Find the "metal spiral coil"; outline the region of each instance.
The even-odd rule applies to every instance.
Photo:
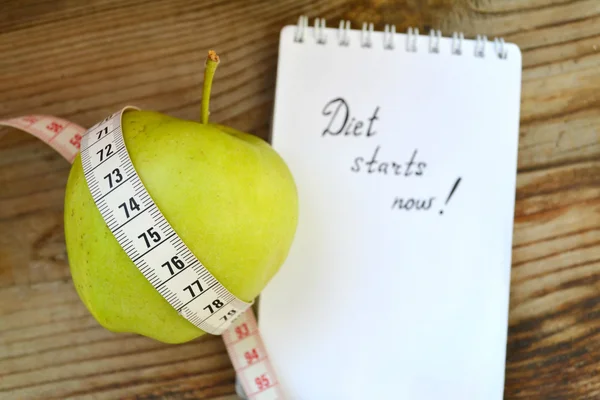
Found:
[[[416,52],[417,50],[417,40],[419,36],[419,32],[418,28],[414,28],[410,27],[407,32],[406,47],[406,51],[411,52]]]
[[[474,56],[478,58],[484,58],[491,52],[501,59],[506,59],[508,55],[504,38],[494,38],[492,50],[488,49],[490,43],[485,35],[477,35],[474,44]],[[374,27],[373,23],[364,22],[360,31],[359,44],[361,48],[371,48],[378,45],[373,38]],[[328,43],[326,20],[322,18],[315,18],[312,30],[314,40],[317,44],[324,45]],[[396,25],[386,24],[383,33],[383,38],[380,44],[385,50],[396,50]],[[337,44],[341,46],[350,46],[350,36],[351,22],[347,20],[341,20],[336,32]],[[420,37],[418,28],[409,27],[406,34],[405,51],[414,53],[419,51],[418,46]],[[301,15],[298,20],[293,40],[298,43],[305,42],[309,25],[307,16]],[[436,29],[429,31],[427,51],[433,54],[439,54],[442,36],[441,31]],[[450,49],[451,55],[464,55],[463,43],[465,35],[461,32],[453,32]]]
[[[350,42],[349,40],[350,22],[351,21],[347,21],[341,20],[339,25],[338,32],[338,42],[340,46],[348,46]]]
[[[327,40],[326,29],[325,31],[326,23],[326,22],[324,18],[316,18],[315,20],[314,29],[314,33],[316,41],[316,43],[321,44],[326,44]]]
[[[454,32],[452,38],[452,43],[451,50],[452,54],[457,55],[461,55],[462,53],[462,43],[464,39],[464,35],[461,31],[460,33]]]
[[[361,47],[366,47],[370,48],[372,45],[372,39],[373,27],[374,27],[373,23],[363,23],[361,34]]]
[[[394,38],[396,33],[396,29],[395,25],[391,25],[386,24],[385,26],[384,33],[384,41],[383,39],[385,49],[393,50],[395,45],[394,44]]]
[[[432,30],[430,31],[429,40],[429,52],[432,53],[439,53],[440,49],[439,49],[441,38],[441,31],[439,30]]]
[[[486,47],[487,37],[484,35],[477,35],[475,44],[474,55],[481,58],[485,57],[485,53]]]
[[[300,43],[304,42],[304,38],[305,34],[308,24],[308,17],[306,16],[300,16],[298,20],[298,21],[294,37],[294,41]]]

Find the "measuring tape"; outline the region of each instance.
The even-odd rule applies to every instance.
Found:
[[[233,319],[252,305],[239,299],[229,291],[207,270],[176,233],[153,201],[136,172],[124,143],[121,126],[123,109],[92,127],[82,138],[80,154],[85,177],[92,196],[105,222],[123,249],[139,270],[160,294],[182,315],[192,323],[208,333],[219,335],[229,327]]]
[[[80,143],[85,133],[85,129],[78,125],[63,119],[51,116],[43,115],[28,115],[5,120],[0,120],[0,125],[9,126],[27,132],[40,139],[59,153],[72,164],[80,148]]]
[[[226,289],[202,264],[182,241],[159,210],[142,183],[132,163],[123,139],[121,120],[123,112],[134,107],[126,107],[101,121],[88,130],[66,120],[46,115],[31,115],[0,121],[0,125],[11,126],[36,136],[54,149],[70,162],[80,153],[85,177],[92,196],[105,222],[123,249],[140,271],[159,293],[184,317],[201,329],[209,333],[222,336],[240,383],[247,398],[258,400],[272,400],[284,398],[260,335],[250,303],[242,301]]]

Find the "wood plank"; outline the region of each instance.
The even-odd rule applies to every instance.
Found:
[[[159,394],[171,392],[176,393],[183,387],[194,393],[230,394],[233,375],[223,344],[219,337],[206,336],[183,345],[169,346],[150,339],[131,334],[113,333],[99,326],[80,302],[71,281],[67,280],[26,286],[20,285],[0,290],[0,303],[8,306],[2,308],[0,331],[0,393],[8,393],[16,398],[45,397],[48,393],[54,398],[66,398],[74,395],[83,396],[85,391],[106,398],[136,393],[140,386],[151,393]],[[127,383],[126,388],[119,389],[122,383]]]
[[[600,160],[519,174],[518,183],[511,288],[511,302],[506,379],[507,397],[516,399],[543,398],[575,398],[595,399],[600,393],[600,382],[598,378],[600,352]]]

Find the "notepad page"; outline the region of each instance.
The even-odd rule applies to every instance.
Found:
[[[396,34],[394,51],[382,48],[382,32],[373,32],[371,48],[360,48],[361,31],[350,31],[348,47],[337,44],[337,29],[326,29],[327,44],[315,44],[310,27],[303,43],[294,43],[295,26],[288,26],[281,31],[272,135],[272,144],[288,165],[296,181],[299,197],[299,221],[296,236],[286,262],[262,293],[259,304],[259,325],[278,379],[290,400],[370,399],[453,400],[500,400],[503,396],[520,104],[521,56],[517,45],[506,43],[508,58],[499,59],[488,42],[484,58],[474,57],[475,40],[462,41],[462,55],[452,55],[452,38],[441,39],[438,53],[429,53],[429,36],[419,36],[416,53],[405,50],[405,34]]]

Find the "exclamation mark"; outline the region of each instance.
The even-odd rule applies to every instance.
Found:
[[[449,194],[445,203],[447,206],[452,196],[456,190],[461,180],[461,177],[459,177],[455,182]],[[443,210],[441,210],[440,209],[439,214],[443,214]]]

